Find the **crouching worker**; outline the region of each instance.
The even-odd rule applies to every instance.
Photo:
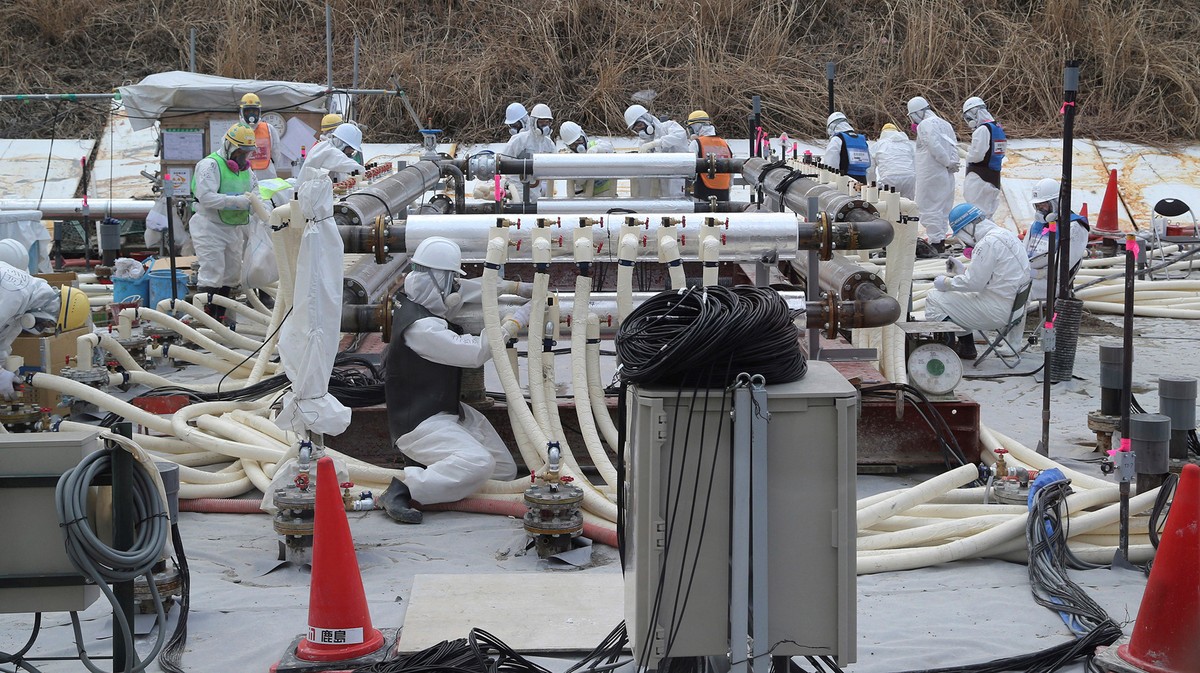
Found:
[[[951,257],[947,263],[953,275],[938,275],[934,281],[934,288],[927,294],[926,321],[950,320],[964,329],[953,346],[961,359],[973,359],[977,357],[973,334],[974,330],[999,329],[1008,323],[1016,297],[1029,281],[1029,262],[1023,246],[1016,235],[987,219],[979,208],[965,203],[953,207],[950,216],[952,233],[970,249],[969,261],[966,265]]]
[[[461,251],[456,243],[440,236],[423,240],[411,257],[412,269],[406,278],[393,315],[393,336],[386,357],[385,391],[391,438],[397,450],[426,467],[405,467],[403,480],[394,478],[379,500],[390,517],[404,523],[421,523],[422,513],[412,505],[414,500],[424,504],[458,501],[478,491],[489,479],[510,480],[516,476],[516,464],[504,443],[483,415],[459,401],[461,370],[482,367],[492,356],[486,338],[463,333],[453,321],[464,303],[479,299],[479,285],[476,281],[461,280]],[[511,337],[528,325],[529,307],[527,303],[504,320]],[[529,295],[532,286],[509,282],[500,292]]]

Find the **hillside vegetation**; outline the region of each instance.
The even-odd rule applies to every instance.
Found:
[[[837,103],[855,125],[874,136],[885,121],[903,122],[906,98],[920,94],[961,130],[961,102],[970,95],[982,96],[1013,137],[1047,137],[1061,132],[1062,70],[1067,57],[1081,61],[1078,135],[1161,143],[1196,139],[1200,123],[1200,48],[1196,47],[1195,0],[971,0],[861,0],[854,2],[750,0],[334,0],[335,84],[350,86],[354,36],[361,38],[360,88],[405,88],[421,116],[462,141],[501,140],[500,117],[509,101],[549,103],[559,121],[573,118],[592,133],[625,133],[620,115],[637,90],[655,90],[654,112],[681,120],[695,107],[712,112],[723,135],[742,138],[751,95],[764,98],[766,130],[804,136],[823,135],[826,105],[825,61],[838,62]],[[223,76],[325,82],[324,3],[305,0],[21,0],[0,6],[0,92],[102,92],[154,72],[187,68],[189,28],[198,30],[198,71]],[[96,104],[0,103],[0,137],[96,135],[105,105]],[[372,141],[412,140],[416,129],[398,100],[371,96],[358,111]]]

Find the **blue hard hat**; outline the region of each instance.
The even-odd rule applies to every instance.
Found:
[[[977,206],[967,203],[961,203],[954,206],[950,211],[949,216],[952,232],[956,234],[966,226],[983,218],[984,214]]]

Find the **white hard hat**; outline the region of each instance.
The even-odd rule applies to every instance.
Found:
[[[523,104],[515,102],[508,105],[505,112],[505,124],[508,125],[518,123],[528,115],[527,111]]]
[[[427,268],[453,272],[463,275],[464,273],[461,269],[461,249],[454,241],[444,237],[434,236],[425,239],[420,243],[410,259],[413,263]]]
[[[848,121],[846,116],[840,111],[836,111],[827,116],[827,127],[831,125],[837,121]]]
[[[534,105],[530,113],[530,117],[537,119],[553,119],[551,111],[548,105],[539,103],[539,104]]]
[[[1043,178],[1035,186],[1033,190],[1033,195],[1030,203],[1034,205],[1056,199],[1060,196],[1060,183],[1052,178]]]
[[[624,113],[624,118],[627,128],[632,128],[636,121],[648,112],[644,106],[635,103],[627,108]]]
[[[926,99],[920,96],[915,96],[907,101],[907,110],[910,115],[916,112],[922,111],[930,108],[929,104]]]
[[[338,139],[346,146],[350,147],[356,152],[361,150],[362,142],[362,132],[356,125],[345,123],[336,127],[332,133],[332,137]]]
[[[559,135],[564,144],[569,146],[575,143],[583,134],[583,129],[576,123],[571,121],[567,121],[562,123],[559,129]]]
[[[971,97],[964,101],[962,110],[964,114],[977,108],[982,108],[986,107],[984,101],[979,97]]]
[[[11,238],[0,240],[0,260],[16,268],[27,272],[29,268],[29,251],[26,247],[16,240]]]

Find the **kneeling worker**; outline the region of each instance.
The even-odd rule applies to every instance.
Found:
[[[478,491],[489,479],[510,480],[516,476],[516,465],[506,446],[482,414],[459,401],[461,369],[481,368],[492,356],[487,339],[464,333],[452,322],[465,301],[478,297],[478,282],[457,279],[462,275],[460,246],[447,238],[430,237],[421,242],[411,258],[412,270],[407,276],[393,316],[393,338],[386,356],[385,390],[391,438],[395,446],[406,456],[427,467],[404,467],[404,480],[394,479],[379,500],[390,517],[404,523],[421,523],[422,513],[413,507],[413,500],[426,504],[457,501]],[[529,307],[527,303],[505,319],[505,328],[511,337],[528,325]],[[500,292],[525,294],[532,290],[530,285],[509,282]]]
[[[27,253],[23,256],[0,258],[0,398],[11,400],[17,396],[13,386],[17,375],[3,367],[12,350],[14,340],[22,332],[35,333],[72,330],[90,323],[90,311],[88,299],[81,290],[65,285],[59,288],[52,287],[44,280],[31,275],[17,265],[28,265]],[[91,363],[79,363],[79,367],[88,367]]]
[[[926,321],[950,320],[966,331],[958,334],[955,349],[962,360],[977,358],[973,330],[998,329],[1008,323],[1015,297],[1029,281],[1029,261],[1021,241],[1012,233],[986,218],[980,209],[965,202],[954,207],[950,214],[952,234],[973,250],[966,265],[951,257],[946,264],[955,274],[951,276],[940,275],[935,278],[934,287],[927,296]]]

